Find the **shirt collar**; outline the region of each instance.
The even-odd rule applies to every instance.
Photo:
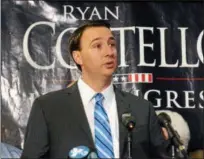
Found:
[[[111,102],[112,98],[113,100],[114,94],[113,84],[111,83],[108,87],[101,92],[103,95],[105,100],[109,102],[107,103]]]
[[[83,101],[84,99],[84,104],[87,105],[92,99],[96,93],[92,88],[88,85],[80,78],[79,77],[78,84],[79,89],[82,99]]]
[[[96,92],[88,85],[80,78],[79,77],[78,84],[79,90],[81,94],[82,99],[84,100],[84,104],[87,105],[93,98],[98,92]],[[111,83],[106,89],[104,89],[101,93],[103,94],[104,98],[104,100],[109,101],[111,101],[113,99],[114,95],[114,90],[112,82]]]

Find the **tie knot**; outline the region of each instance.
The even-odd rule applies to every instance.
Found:
[[[103,94],[99,93],[98,92],[95,96],[96,103],[97,102],[102,102],[102,101],[104,98]]]

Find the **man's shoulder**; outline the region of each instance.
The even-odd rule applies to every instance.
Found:
[[[69,93],[66,93],[68,88],[64,88],[66,89],[55,90],[50,92],[48,92],[38,97],[39,100],[49,100],[53,99],[58,98],[67,94]]]
[[[74,100],[69,100],[71,99],[69,95],[69,88],[64,88],[66,89],[62,89],[49,92],[36,98],[33,103],[33,108],[40,109],[38,108],[45,110],[43,111],[55,112],[55,110],[61,108],[70,104],[71,105]]]
[[[38,97],[38,98],[43,100],[52,99],[56,99],[65,97],[67,98],[69,94],[76,91],[77,89],[78,91],[77,81],[73,81],[75,82],[70,83],[67,87],[59,90],[55,90],[47,93]]]
[[[35,100],[37,102],[44,103],[42,104],[48,103],[52,105],[52,103],[55,104],[58,102],[60,105],[64,100],[69,99],[69,95],[72,91],[73,93],[73,88],[69,87],[70,88],[59,89],[61,90],[56,90],[49,92],[46,93],[37,97]]]

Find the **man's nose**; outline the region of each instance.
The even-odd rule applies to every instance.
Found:
[[[105,51],[107,56],[114,56],[115,55],[116,49],[110,45],[106,45],[106,50]]]

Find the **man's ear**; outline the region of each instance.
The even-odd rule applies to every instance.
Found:
[[[81,65],[82,65],[82,60],[80,51],[73,51],[73,58],[76,63],[76,64]]]

